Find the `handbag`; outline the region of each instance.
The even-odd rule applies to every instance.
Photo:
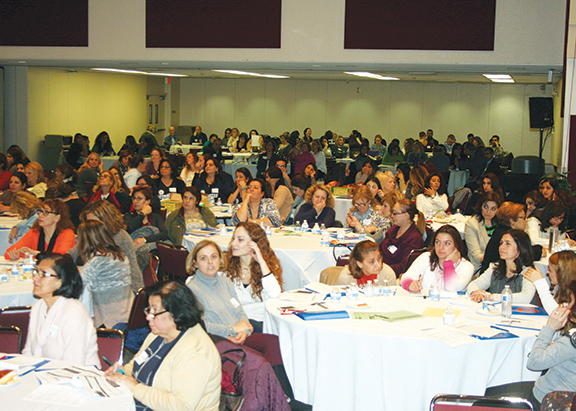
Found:
[[[244,398],[238,382],[239,372],[246,359],[246,352],[240,348],[236,348],[225,351],[221,354],[222,364],[222,379],[219,411],[239,411],[244,403]],[[234,371],[232,372],[232,376],[224,369],[227,362],[234,364]],[[239,353],[241,357],[236,361],[226,354]],[[229,369],[232,367],[225,367]]]

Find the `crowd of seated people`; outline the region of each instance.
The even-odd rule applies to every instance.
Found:
[[[216,134],[202,141],[201,128],[195,139],[204,143],[203,153],[185,152],[179,167],[160,145],[153,146],[148,135],[140,144],[128,136],[112,169],[104,169],[101,156],[115,156],[108,132],[99,133],[90,151],[87,136],[77,135],[65,163],[58,166],[51,181],[40,164],[29,159],[19,147],[12,147],[0,159],[0,211],[16,213],[23,221],[10,232],[10,243],[4,257],[12,261],[28,255],[38,256],[38,298],[27,352],[87,365],[94,363],[93,326],[125,328],[134,293],[143,286],[142,271],[160,240],[181,246],[184,233],[218,225],[208,202],[218,198],[232,205],[232,224],[236,227],[226,254],[214,243],[207,241],[190,254],[187,270],[191,278],[184,289],[177,283],[169,282],[149,288],[148,319],[152,333],[144,343],[143,350],[157,349],[161,343],[184,344],[205,354],[205,383],[215,385],[213,352],[199,321],[203,314],[207,332],[242,345],[255,333],[261,333],[266,299],[278,297],[282,289],[282,268],[261,227],[300,224],[346,227],[370,237],[355,247],[342,277],[362,285],[370,281],[397,283],[411,293],[436,285],[444,291],[467,291],[473,301],[498,300],[505,284],[511,286],[515,302],[543,303],[549,313],[569,300],[570,278],[562,252],[550,256],[550,280],[557,290],[551,295],[533,262],[548,254],[549,234],[555,229],[572,246],[576,203],[560,176],[546,177],[524,197],[522,205],[508,200],[501,183],[503,157],[508,154],[494,135],[488,148],[477,135],[461,145],[452,134],[440,145],[430,130],[416,139],[405,139],[402,150],[398,139],[387,140],[377,134],[372,144],[355,129],[347,139],[329,131],[317,139],[310,128],[274,137],[227,128],[223,141]],[[141,364],[129,363],[119,375],[117,365],[107,372],[109,378],[128,384],[136,400],[150,407],[156,404],[155,390],[167,390],[164,380],[169,372],[181,373],[183,364],[198,366],[192,358],[178,365],[169,351],[154,364],[160,378],[151,385],[145,374],[152,372]],[[470,170],[471,179],[465,185],[471,190],[464,213],[468,215],[463,234],[448,224],[433,232],[425,221],[437,214],[454,212],[446,190],[449,170]],[[61,321],[45,315],[54,305],[56,313],[63,310],[85,335],[80,349],[72,356],[64,351],[68,340],[76,341],[63,326],[58,337],[62,342],[59,347],[41,346],[43,323]],[[215,150],[217,140],[234,153],[257,152],[258,160],[255,176],[245,167],[236,168],[234,178],[225,172]],[[353,204],[342,221],[337,221],[333,187],[347,187]],[[94,315],[91,320],[78,300],[83,284],[91,287]],[[171,299],[178,295],[199,299],[204,314],[195,307],[179,307]],[[166,200],[182,202],[173,212],[161,216],[161,203]],[[213,403],[214,392],[194,392],[196,402]],[[172,129],[164,141],[164,149],[182,142]],[[414,249],[423,251],[407,268],[408,257]],[[186,321],[175,314],[181,310],[191,310]],[[186,351],[185,345],[176,345],[176,351]],[[258,135],[259,146],[251,144]]]

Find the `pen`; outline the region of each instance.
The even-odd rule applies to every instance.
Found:
[[[309,288],[306,288],[304,289],[313,293],[320,293],[317,291],[313,290]]]
[[[527,327],[517,326],[510,325],[504,324],[497,324],[498,326],[514,328],[519,329],[529,330],[536,331],[540,331],[540,329]]]
[[[103,356],[102,358],[108,365],[112,366],[114,365],[107,357]],[[115,369],[120,373],[124,375],[125,375],[125,372],[120,368]]]
[[[506,332],[509,332],[509,330],[495,326],[496,325],[491,325],[490,327],[494,329]]]

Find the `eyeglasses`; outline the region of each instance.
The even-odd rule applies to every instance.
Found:
[[[58,213],[53,211],[41,209],[38,209],[36,210],[39,215],[48,216],[50,214],[58,215]]]
[[[151,308],[149,307],[147,307],[143,310],[146,316],[150,315],[151,316],[154,318],[155,318],[160,315],[164,313],[168,312],[168,310],[160,311],[162,312],[156,312],[158,313],[151,312]]]
[[[34,268],[32,274],[33,272],[33,276],[37,276],[40,278],[50,277],[54,277],[59,278],[57,274],[44,271],[40,271],[38,268]]]
[[[364,207],[368,205],[365,203],[354,203],[353,205],[356,207]]]
[[[394,212],[390,214],[393,216],[395,216],[400,215],[408,212]]]

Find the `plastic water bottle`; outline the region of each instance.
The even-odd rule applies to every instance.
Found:
[[[294,229],[294,232],[300,232],[302,231],[301,226],[299,221],[296,221]]]
[[[321,235],[321,246],[329,246],[330,238],[330,237],[327,231],[324,231]]]
[[[320,233],[320,227],[318,223],[315,223],[315,224],[312,229],[312,233],[315,235],[321,234]]]
[[[337,287],[335,287],[332,290],[331,294],[330,292],[330,298],[332,303],[340,303],[341,295],[341,290]]]
[[[0,282],[5,283],[9,281],[10,279],[10,271],[9,271],[2,268],[0,270]]]
[[[454,324],[455,320],[455,314],[453,310],[451,305],[449,304],[446,310],[443,315],[443,323],[446,325]]]
[[[343,230],[339,230],[337,234],[337,239],[340,240],[344,240],[345,236],[344,232]]]
[[[509,318],[511,317],[512,313],[512,300],[513,298],[511,290],[509,285],[505,285],[504,289],[502,293],[502,304],[501,313],[502,317]]]
[[[366,231],[364,227],[362,226],[359,231],[359,239],[361,240],[365,240],[366,238]]]
[[[16,263],[12,265],[11,271],[12,279],[16,279],[17,280],[19,276],[19,269]]]
[[[429,298],[433,301],[439,301],[440,299],[440,292],[437,284],[435,283],[434,282],[429,291]]]
[[[370,281],[369,279],[366,286],[364,289],[364,293],[367,298],[375,296],[374,295],[374,290],[371,279]]]
[[[225,225],[222,225],[221,229],[220,230],[220,236],[226,236],[227,234],[227,229]]]
[[[391,294],[391,292],[389,284],[387,279],[384,279],[383,281],[384,283],[382,288],[381,289],[381,295],[385,297],[389,297]]]
[[[271,227],[269,226],[267,226],[265,230],[266,234],[267,237],[271,237],[272,235]]]
[[[356,301],[358,298],[359,293],[356,281],[352,279],[350,287],[348,291],[348,296],[349,300],[354,301]]]
[[[222,202],[220,197],[218,197],[216,204],[218,206],[222,206]]]
[[[327,233],[326,227],[324,223],[322,223],[320,228],[320,232],[323,236],[326,232]]]
[[[306,233],[308,231],[309,227],[307,220],[304,220],[302,223],[301,227],[303,232]]]

